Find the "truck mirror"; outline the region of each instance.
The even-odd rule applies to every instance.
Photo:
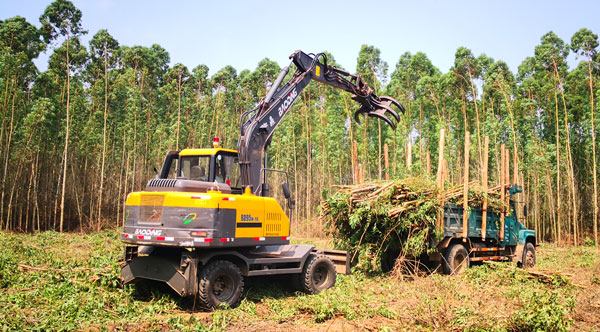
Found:
[[[523,210],[523,216],[526,217],[527,217],[527,205],[524,205]]]
[[[288,183],[284,181],[282,183],[282,187],[285,198],[288,199],[291,197],[291,194]]]
[[[159,176],[159,172],[155,166],[153,169],[156,175],[156,178],[160,177]]]

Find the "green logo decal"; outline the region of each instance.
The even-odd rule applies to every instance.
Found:
[[[195,220],[197,218],[197,214],[195,213],[191,213],[184,217],[183,222],[184,224],[188,224]]]

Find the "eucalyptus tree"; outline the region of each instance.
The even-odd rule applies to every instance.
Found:
[[[210,79],[212,88],[213,100],[213,111],[212,109],[213,118],[208,129],[211,137],[216,136],[221,137],[223,146],[233,145],[237,141],[233,136],[238,133],[237,128],[237,120],[235,114],[239,114],[240,111],[236,111],[236,106],[239,96],[239,81],[237,71],[231,66],[226,66],[214,74]]]
[[[3,221],[6,220],[6,228],[10,222],[10,212],[5,215],[5,197],[8,187],[7,183],[11,157],[11,147],[19,116],[19,112],[26,112],[19,105],[27,104],[26,93],[38,73],[33,61],[45,47],[38,29],[21,17],[17,16],[0,22],[0,106],[1,110],[0,139],[0,159],[0,165],[2,165],[2,177],[0,185],[1,194],[0,203],[0,231],[3,227]]]
[[[356,73],[361,76],[370,87],[378,94],[381,89],[382,91],[387,81],[388,64],[381,59],[381,53],[379,49],[373,46],[366,45],[362,45],[358,56]],[[363,163],[367,169],[366,174],[369,174],[368,155],[368,125],[370,121],[366,119],[364,120],[363,143]],[[377,120],[378,136],[378,152],[377,156],[378,174],[378,178],[382,179],[382,167],[381,163],[382,155],[382,132],[380,119]]]
[[[587,61],[589,92],[589,106],[591,123],[590,128],[592,143],[592,159],[593,169],[592,173],[593,181],[593,229],[595,246],[598,247],[598,196],[597,173],[596,144],[596,130],[594,120],[595,107],[594,102],[594,74],[598,72],[597,49],[599,45],[598,40],[598,36],[586,28],[582,28],[572,36],[570,47],[577,55],[585,57]]]
[[[424,53],[418,52],[414,55],[406,51],[400,58],[397,63],[394,71],[391,75],[391,79],[386,88],[386,94],[398,97],[406,108],[407,112],[403,117],[407,124],[406,128],[408,136],[408,146],[410,147],[412,143],[413,122],[419,125],[415,128],[418,132],[420,158],[421,164],[423,160],[423,151],[426,135],[423,129],[430,121],[436,121],[436,118],[430,118],[430,114],[434,111],[423,110],[423,101],[427,99],[418,93],[418,85],[422,79],[427,81],[433,76],[439,75],[439,71],[431,62]],[[412,112],[413,105],[418,104],[418,112]],[[398,134],[394,134],[397,141]]]
[[[70,58],[69,60],[70,39],[86,33],[81,24],[82,13],[69,0],[56,0],[48,6],[40,17],[44,39],[48,42],[50,42],[64,36],[66,45],[66,56],[64,61],[67,81],[66,86],[67,99],[66,102],[66,127],[63,157],[62,187],[61,194],[59,231],[63,232],[66,182],[66,177],[68,162],[69,134],[70,109]]]
[[[57,111],[60,118],[59,127],[59,137],[64,138],[69,137],[67,155],[67,171],[71,169],[70,173],[66,172],[64,167],[65,153],[64,146],[62,152],[62,162],[59,173],[66,177],[63,190],[63,182],[61,176],[58,177],[60,184],[56,193],[58,199],[59,193],[64,206],[61,210],[59,204],[58,225],[53,226],[60,228],[60,216],[63,215],[63,222],[68,224],[72,217],[79,217],[79,227],[83,226],[82,206],[83,202],[82,196],[88,195],[83,184],[88,181],[87,177],[75,177],[77,168],[82,166],[81,172],[87,171],[87,166],[91,156],[91,146],[87,143],[94,140],[94,132],[88,129],[90,125],[95,125],[91,120],[86,94],[84,95],[85,88],[84,75],[89,57],[86,48],[80,42],[79,37],[71,37],[67,47],[66,39],[60,46],[55,48],[48,61],[48,71],[54,72],[61,86],[61,92],[58,98],[60,106]],[[64,68],[67,52],[69,56],[69,64],[68,75]],[[60,156],[61,152],[57,150],[53,152]],[[70,181],[70,185],[66,187],[66,181]],[[64,204],[65,200],[70,200],[69,204]],[[69,104],[68,113],[65,106]],[[55,148],[59,149],[60,143]],[[71,174],[71,180],[67,178]],[[86,198],[86,202],[92,202]]]
[[[155,44],[150,47],[137,46],[129,47],[121,47],[122,64],[123,68],[121,74],[128,83],[128,90],[125,111],[124,129],[127,133],[125,146],[128,150],[124,166],[126,171],[131,168],[131,180],[126,176],[126,187],[130,184],[130,190],[140,187],[150,173],[148,163],[155,160],[155,155],[162,155],[163,151],[159,151],[162,147],[162,140],[158,136],[159,144],[152,143],[155,134],[161,133],[165,136],[165,121],[160,121],[168,115],[168,110],[159,106],[160,96],[159,89],[162,84],[163,77],[167,70],[170,59],[168,52],[159,45]],[[128,158],[132,151],[139,151],[143,151],[143,157]],[[129,165],[128,159],[131,159],[131,166]],[[137,167],[141,161],[141,168]]]
[[[108,72],[109,68],[114,68],[118,61],[118,57],[117,53],[119,46],[118,42],[109,34],[107,30],[103,29],[96,33],[90,42],[90,51],[92,60],[90,66],[100,67],[100,62],[103,69],[104,93],[104,109],[103,114],[102,143],[102,148],[99,191],[97,216],[98,220],[98,229],[100,226],[103,197],[105,167],[106,151],[106,141],[107,121],[109,109],[109,94],[108,90],[109,86]]]
[[[476,82],[476,80],[481,79],[481,66],[470,50],[464,47],[460,47],[456,50],[454,65],[452,69],[455,76],[456,74],[456,85],[461,97],[461,107],[463,115],[465,132],[470,130],[467,119],[468,115],[467,103],[470,98],[473,102],[476,123],[475,127],[477,135],[477,143],[480,165],[484,164],[483,163],[481,139],[481,129]]]
[[[187,90],[188,83],[190,76],[189,70],[184,65],[177,63],[167,71],[163,78],[163,85],[161,88],[161,93],[166,102],[165,109],[176,109],[176,112],[169,111],[169,114],[177,114],[175,121],[170,120],[171,124],[174,124],[174,130],[175,134],[170,136],[175,138],[175,142],[174,146],[176,150],[179,150],[180,142],[181,127],[182,99],[185,99],[184,94]],[[187,138],[187,127],[184,126],[185,133],[183,136]],[[169,119],[170,115],[165,118]],[[187,139],[182,140],[187,142]]]
[[[541,74],[543,78],[549,78],[549,81],[552,85],[550,89],[554,96],[556,148],[557,196],[558,219],[559,226],[562,219],[560,193],[560,147],[559,106],[559,102],[558,95],[560,94],[562,101],[564,117],[564,125],[566,137],[566,146],[567,170],[572,206],[573,236],[574,241],[577,241],[577,201],[573,169],[573,165],[570,144],[570,132],[568,118],[566,101],[564,95],[564,78],[568,69],[566,58],[569,52],[567,45],[556,34],[551,31],[542,36],[540,45],[536,46],[535,50],[536,70]]]

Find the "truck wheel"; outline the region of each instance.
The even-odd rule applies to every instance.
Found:
[[[329,258],[323,255],[318,255],[310,254],[299,277],[300,281],[300,287],[302,291],[308,294],[316,294],[335,285],[337,275],[333,261]]]
[[[525,246],[523,254],[522,263],[522,267],[525,268],[530,268],[535,266],[536,262],[536,256],[535,249],[534,245],[530,242],[527,242]]]
[[[465,247],[461,244],[451,244],[446,250],[444,254],[444,259],[442,263],[444,273],[448,275],[453,274],[458,274],[463,273],[465,269],[469,267],[469,256],[467,251]]]
[[[201,269],[199,273],[198,290],[198,300],[201,307],[211,310],[215,310],[219,304],[224,303],[233,308],[239,305],[244,284],[242,275],[239,268],[231,262],[222,260],[216,260],[208,264]]]

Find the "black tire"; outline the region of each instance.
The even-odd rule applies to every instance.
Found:
[[[527,242],[524,248],[521,267],[526,268],[530,268],[535,266],[536,264],[536,258],[535,247],[531,242]]]
[[[222,260],[217,260],[209,263],[200,270],[198,278],[198,304],[205,309],[214,310],[221,304],[226,304],[232,308],[237,307],[240,302],[244,284],[240,269],[236,265],[231,262]]]
[[[307,294],[316,294],[335,285],[337,275],[333,261],[329,258],[323,255],[310,254],[306,261],[302,272],[299,277],[300,285],[300,289]]]
[[[442,264],[444,274],[450,275],[454,275],[462,273],[465,269],[469,267],[470,262],[468,253],[465,247],[461,244],[453,244],[448,247],[444,253],[444,258]]]

